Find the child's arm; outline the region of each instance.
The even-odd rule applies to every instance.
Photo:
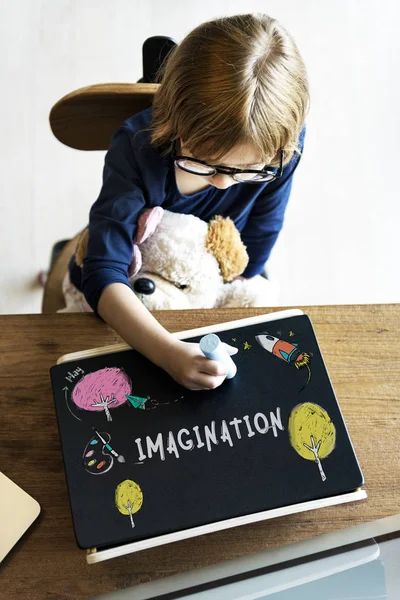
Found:
[[[138,214],[146,205],[146,199],[150,192],[143,187],[143,178],[147,176],[143,145],[126,124],[115,135],[105,160],[102,190],[98,199],[91,209],[87,253],[83,263],[82,290],[90,306],[130,345],[166,371],[180,384],[190,389],[212,389],[221,384],[225,377],[226,371],[223,365],[205,358],[200,352],[198,345],[179,341],[165,330],[142,304],[129,286],[127,273],[132,256],[132,249]],[[162,192],[158,189],[151,189],[157,199]],[[135,154],[135,142],[140,148],[140,154]],[[138,156],[144,163],[138,165]]]
[[[143,305],[128,286],[122,283],[113,283],[106,287],[101,295],[97,308],[99,314],[130,346],[138,351],[169,373],[178,383],[192,390],[213,389],[219,386],[224,381],[226,374],[226,367],[221,363],[209,360],[202,355],[197,344],[188,343],[178,340],[168,333]],[[229,353],[233,354],[237,349],[227,346]]]

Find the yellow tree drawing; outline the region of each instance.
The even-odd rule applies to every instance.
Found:
[[[327,479],[322,467],[321,460],[325,458],[332,452],[335,447],[336,437],[336,430],[334,424],[326,411],[318,405],[313,403],[303,403],[296,406],[291,412],[289,418],[288,427],[289,439],[292,446],[301,457],[307,460],[316,461],[323,482]]]
[[[142,506],[143,500],[143,494],[139,485],[131,480],[124,480],[116,487],[115,494],[115,505],[121,514],[130,516],[131,525],[133,529],[135,525],[132,515],[139,511]]]

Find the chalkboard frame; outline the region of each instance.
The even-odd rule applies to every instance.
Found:
[[[102,561],[113,557],[172,542],[224,529],[280,516],[331,505],[360,500],[366,497],[365,490],[358,489],[351,492],[283,507],[254,513],[223,520],[154,537],[99,550],[93,549],[88,551],[87,560],[89,564]],[[264,323],[295,316],[304,315],[300,309],[292,309],[258,316],[172,334],[179,339],[186,339],[204,335],[208,333],[228,331],[235,328]],[[57,360],[57,365],[78,360],[132,349],[127,344],[118,344],[62,356]]]

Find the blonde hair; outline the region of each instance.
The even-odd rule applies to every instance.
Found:
[[[276,20],[266,15],[247,14],[222,18],[204,23],[196,28],[173,50],[166,63],[162,76],[161,85],[154,98],[151,131],[152,144],[170,153],[175,140],[181,139],[193,156],[207,160],[219,160],[238,144],[252,142],[266,164],[279,165],[281,147],[285,152],[286,164],[297,150],[298,141],[308,108],[309,98],[307,76],[305,66],[293,39]]]

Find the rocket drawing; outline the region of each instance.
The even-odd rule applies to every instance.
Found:
[[[311,363],[310,356],[307,352],[301,352],[298,348],[298,344],[288,342],[273,336],[266,332],[255,336],[258,343],[266,350],[289,364],[293,364],[298,369],[305,367],[308,369],[308,378],[306,383],[302,389],[307,385],[311,378],[310,361]]]
[[[256,336],[257,342],[266,350],[289,363],[295,362],[297,360],[302,360],[304,353],[300,353],[297,347],[299,345],[287,342],[271,335],[267,333],[264,333]]]

